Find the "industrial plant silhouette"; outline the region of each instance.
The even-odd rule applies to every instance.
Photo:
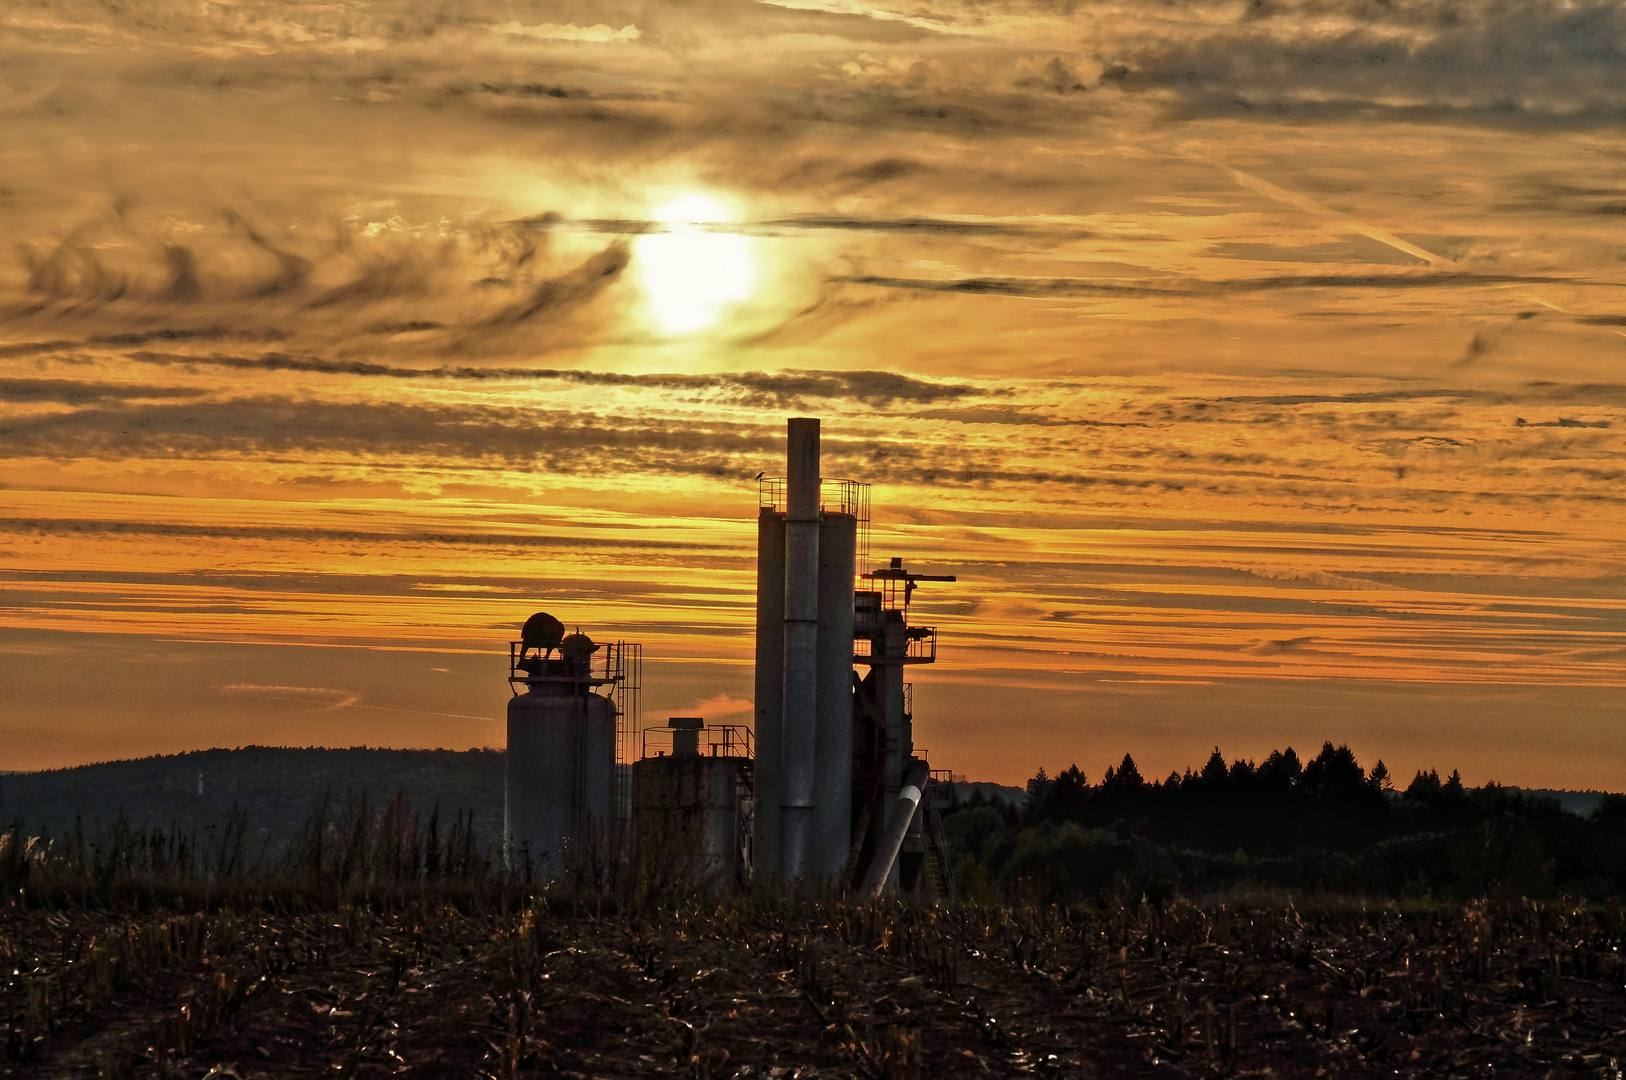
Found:
[[[246,747],[0,778],[0,1045],[0,1076],[534,1076],[727,1078],[1180,1075],[1597,1075],[1626,1029],[1626,796],[1527,792],[1421,771],[1400,791],[1381,761],[1365,770],[1348,747],[1328,742],[1306,762],[1288,747],[1257,763],[1213,753],[1203,766],[1149,781],[1127,753],[1094,784],[1075,764],[1009,789],[934,770],[914,742],[909,667],[936,661],[939,635],[910,612],[916,589],[955,578],[868,560],[869,487],[819,475],[818,420],[790,420],[786,476],[759,479],[755,715],[748,726],[683,716],[642,723],[643,649],[537,611],[509,645],[506,748],[469,752]]]
[[[1614,836],[1615,801],[1586,823],[1553,803],[1490,787],[1469,795],[1456,772],[1446,781],[1422,772],[1400,796],[1380,760],[1368,775],[1348,748],[1328,743],[1306,764],[1289,748],[1261,762],[1225,761],[1218,749],[1201,769],[1148,784],[1129,754],[1093,789],[1076,767],[1030,781],[1023,806],[962,803],[945,769],[936,773],[916,750],[907,670],[936,660],[937,629],[911,622],[910,599],[922,582],[954,582],[954,576],[912,573],[898,556],[873,569],[868,564],[869,489],[859,481],[821,477],[817,419],[789,419],[785,477],[759,477],[754,725],[707,727],[700,717],[671,718],[663,739],[642,738],[633,761],[642,662],[636,644],[597,645],[544,612],[532,616],[510,651],[511,682],[526,689],[509,703],[503,865],[547,881],[567,872],[571,850],[640,860],[688,858],[687,874],[715,888],[753,886],[858,897],[892,894],[928,901],[953,897],[957,872],[984,899],[1016,884],[1060,900],[1113,888],[1164,895],[1183,884],[1359,888],[1385,894],[1473,896],[1493,888],[1602,897],[1626,890],[1626,850]]]
[[[951,862],[932,806],[922,798],[930,783],[930,766],[914,747],[908,667],[935,662],[936,629],[910,623],[910,600],[922,582],[953,582],[954,576],[911,573],[897,556],[878,569],[868,567],[869,489],[863,482],[821,477],[818,419],[788,420],[786,475],[759,476],[754,725],[749,735],[737,736],[735,727],[707,728],[703,718],[672,718],[669,745],[629,761],[638,726],[641,650],[626,641],[599,646],[546,613],[533,614],[510,649],[510,683],[525,689],[508,704],[503,859],[506,869],[551,880],[567,870],[568,854],[629,842],[631,851],[692,852],[696,872],[718,885],[770,882],[805,891],[947,897]]]

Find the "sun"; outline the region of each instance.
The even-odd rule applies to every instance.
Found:
[[[721,202],[697,193],[683,193],[655,210],[651,217],[662,229],[640,236],[635,243],[635,261],[653,320],[668,334],[690,334],[718,324],[731,306],[750,296],[757,276],[751,238],[717,228],[733,220],[733,215]]]

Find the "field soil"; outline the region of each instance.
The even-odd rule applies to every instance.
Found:
[[[1334,899],[1305,905],[1213,903],[1066,909],[1046,906],[937,909],[766,901],[692,902],[662,913],[609,914],[581,905],[488,897],[342,904],[323,911],[264,900],[194,912],[58,904],[49,909],[0,908],[0,1075],[23,1077],[539,1076],[696,1078],[1246,1076],[1619,1077],[1626,1062],[1626,975],[1621,912],[1517,901],[1409,910]]]

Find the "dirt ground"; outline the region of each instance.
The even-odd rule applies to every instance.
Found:
[[[328,911],[288,911],[286,903],[231,910],[0,909],[0,1075],[23,1077],[533,1076],[698,1078],[1243,1076],[1620,1077],[1626,1065],[1626,926],[1618,907],[1603,911],[1521,901],[1413,909],[1336,899],[1298,905],[1176,901],[1166,906],[919,909],[771,901],[696,902],[656,915],[601,915],[566,904],[419,901],[398,905],[344,905]]]

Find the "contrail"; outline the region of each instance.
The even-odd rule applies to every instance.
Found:
[[[1287,205],[1339,221],[1352,231],[1378,241],[1435,266],[1452,265],[1453,261],[1408,242],[1388,231],[1361,221],[1299,193],[1284,188],[1220,162],[1200,158],[1224,173],[1241,187]],[[1565,308],[1536,296],[1521,294],[1525,299],[1565,314],[1570,314]],[[1626,331],[1614,330],[1617,335],[1626,337]]]
[[[1574,313],[1570,310],[1540,297],[1521,292],[1521,297],[1535,303],[1546,307],[1559,313],[1569,315]],[[1613,329],[1610,331],[1618,336],[1626,337],[1626,332],[1618,329]]]
[[[1278,186],[1256,176],[1240,171],[1223,163],[1208,161],[1242,187],[1281,203],[1339,221],[1352,231],[1368,237],[1435,266],[1451,265],[1453,261],[1402,239],[1389,231],[1367,224],[1301,194]]]

